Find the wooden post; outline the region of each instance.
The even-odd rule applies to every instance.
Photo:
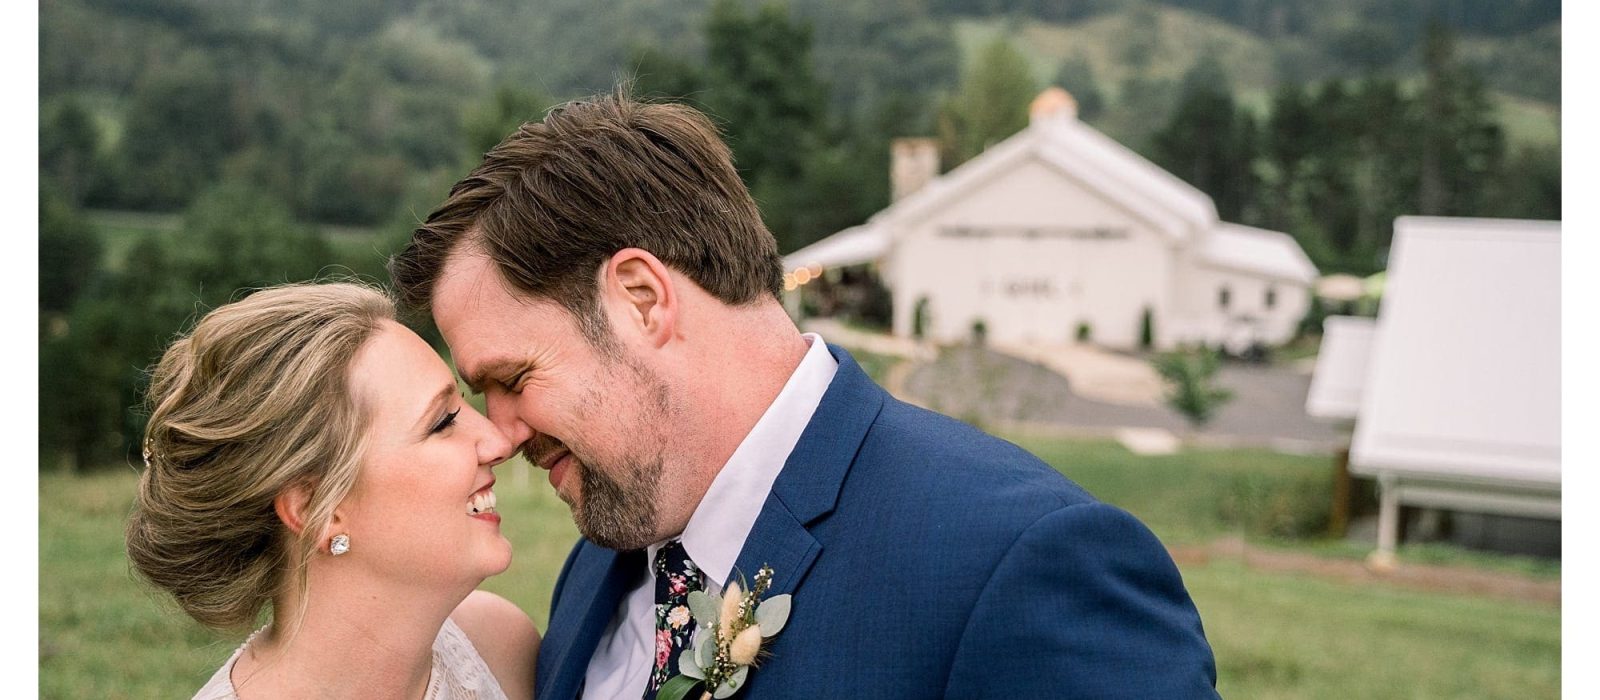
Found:
[[[1334,481],[1328,533],[1329,538],[1341,539],[1347,535],[1351,503],[1352,480],[1349,470],[1349,448],[1347,444],[1336,453],[1334,461]]]

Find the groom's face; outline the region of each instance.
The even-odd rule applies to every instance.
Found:
[[[433,316],[450,347],[456,369],[473,390],[485,395],[488,419],[534,464],[549,471],[550,484],[571,508],[579,531],[596,544],[620,550],[639,549],[662,538],[658,513],[670,399],[667,385],[624,350],[619,358],[597,351],[579,330],[571,314],[557,304],[508,291],[488,258],[474,254],[457,254],[446,264],[434,294]]]

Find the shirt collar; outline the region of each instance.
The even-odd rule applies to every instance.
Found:
[[[687,555],[705,575],[707,582],[720,586],[729,579],[738,556],[770,492],[772,486],[809,422],[838,369],[838,363],[828,351],[824,340],[816,333],[805,333],[809,349],[780,392],[737,448],[712,482],[681,535]],[[646,550],[651,562],[664,543],[655,543]],[[741,572],[751,577],[755,572]]]

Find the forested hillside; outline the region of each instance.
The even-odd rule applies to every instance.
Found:
[[[1322,2],[1311,0],[791,0],[787,3],[731,0],[348,0],[48,0],[40,5],[41,305],[42,440],[47,454],[71,453],[69,463],[94,464],[133,449],[142,367],[197,308],[222,302],[238,288],[344,270],[381,277],[381,259],[484,151],[553,104],[632,81],[636,94],[686,100],[714,115],[726,132],[738,164],[785,252],[862,221],[888,203],[888,144],[896,136],[936,136],[947,170],[1024,126],[1027,102],[1049,83],[1075,94],[1082,118],[1214,196],[1224,219],[1293,233],[1324,271],[1371,272],[1382,268],[1395,215],[1427,214],[1559,218],[1560,6],[1556,0],[1461,0]]]

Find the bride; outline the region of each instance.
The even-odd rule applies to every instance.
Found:
[[[166,350],[151,378],[145,469],[125,538],[134,567],[202,625],[219,630],[249,630],[270,610],[270,622],[249,636],[195,698],[482,698],[531,697],[539,635],[529,618],[509,601],[476,588],[485,578],[507,569],[512,554],[495,509],[493,468],[512,454],[514,448],[483,416],[464,403],[450,370],[423,340],[394,320],[394,306],[382,292],[351,283],[289,285],[268,289],[214,310]]]

